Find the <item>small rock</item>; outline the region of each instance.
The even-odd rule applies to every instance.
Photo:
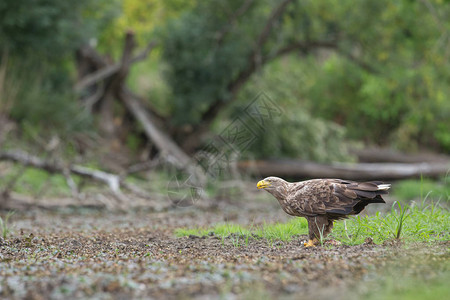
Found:
[[[367,237],[364,241],[364,244],[368,245],[372,245],[373,243],[373,239],[371,237]]]
[[[119,281],[115,280],[111,282],[105,287],[105,290],[108,292],[116,292],[120,289],[120,285]]]
[[[334,240],[328,240],[323,244],[328,245],[337,246],[341,245],[341,242]]]

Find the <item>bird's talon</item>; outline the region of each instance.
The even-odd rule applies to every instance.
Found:
[[[308,240],[308,242],[305,242],[304,245],[306,247],[315,247],[314,241],[312,240]]]

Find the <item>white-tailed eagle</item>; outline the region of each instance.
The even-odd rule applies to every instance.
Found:
[[[307,247],[316,245],[320,239],[330,233],[335,220],[347,218],[348,215],[354,215],[359,214],[369,203],[385,203],[381,195],[387,194],[391,184],[385,184],[381,182],[358,182],[336,179],[315,179],[292,183],[286,181],[277,177],[268,177],[257,183],[257,189],[264,189],[273,195],[279,202],[284,211],[290,215],[295,216],[304,217],[308,220],[309,241],[303,245]]]

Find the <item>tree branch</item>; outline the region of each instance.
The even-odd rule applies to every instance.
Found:
[[[334,41],[297,41],[287,45],[277,50],[274,55],[270,56],[265,59],[265,63],[277,58],[291,53],[295,51],[304,51],[306,52],[312,49],[318,48],[322,48],[337,49],[337,43]]]
[[[370,73],[375,74],[379,74],[379,71],[377,70],[372,66],[356,57],[350,53],[337,48],[336,49],[337,53],[341,55],[352,62],[360,67],[364,70]]]
[[[89,178],[95,181],[103,183],[107,185],[113,193],[116,198],[122,202],[127,200],[126,196],[121,191],[121,181],[120,176],[102,171],[89,168],[77,165],[72,165],[66,168],[66,167],[58,163],[40,159],[40,158],[19,150],[14,151],[0,152],[0,160],[4,160],[16,162],[28,166],[44,170],[50,173],[54,173],[67,174],[68,171],[73,174]]]
[[[231,92],[233,98],[235,97],[238,91],[244,82],[246,82],[257,68],[258,57],[260,54],[261,49],[269,37],[274,24],[284,12],[288,4],[294,0],[284,0],[274,9],[268,18],[264,27],[257,39],[254,47],[249,56],[248,61],[248,67],[240,72],[237,76],[236,79],[229,84],[227,90]],[[226,103],[222,99],[217,99],[209,108],[207,111],[202,114],[202,121],[208,126],[209,123],[213,121],[221,109]]]
[[[235,24],[237,19],[245,13],[250,7],[254,0],[246,0],[232,15],[226,26],[219,32],[217,34],[217,44],[219,47],[222,43],[227,33],[233,28]]]
[[[269,57],[262,58],[260,64],[264,65],[273,60],[280,57],[291,53],[295,51],[304,50],[309,50],[321,48],[326,48],[337,49],[337,43],[333,41],[308,41],[306,42],[298,41],[281,48],[273,55]],[[237,93],[242,87],[250,78],[257,69],[258,65],[255,63],[250,62],[249,67],[240,73],[235,80],[228,85],[228,89],[235,98]],[[222,108],[227,104],[220,99],[211,105],[207,111],[203,115],[203,123],[207,128],[212,120],[213,121]]]
[[[194,183],[200,186],[204,183],[206,179],[204,174],[196,165],[192,163],[190,158],[168,135],[158,128],[155,124],[154,116],[143,107],[139,100],[134,98],[123,90],[119,93],[119,97],[127,109],[142,126],[147,137],[153,142],[160,152],[162,157],[166,158],[166,161],[173,162],[178,168],[183,169],[192,176]]]
[[[257,42],[251,56],[254,59],[257,54],[260,50],[263,45],[267,40],[274,24],[284,12],[288,4],[294,0],[283,0],[279,5],[272,13],[269,17],[262,32],[260,34],[257,40]]]
[[[161,126],[165,125],[165,123],[167,120],[167,118],[160,114],[147,100],[131,91],[128,87],[123,87],[123,92],[133,98],[140,102],[142,106],[146,109],[153,115],[155,123],[156,124],[161,127]]]
[[[79,81],[74,87],[75,91],[80,91],[88,87],[117,73],[121,68],[123,64],[123,61],[120,62],[113,65],[108,65],[103,68],[96,71],[86,76]],[[129,60],[129,64],[140,61],[146,58],[150,52],[157,44],[157,43],[153,41],[148,44],[146,48],[137,55]],[[97,53],[92,48],[92,52]],[[98,56],[98,54],[95,55]]]

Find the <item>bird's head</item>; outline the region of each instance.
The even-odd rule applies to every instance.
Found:
[[[285,188],[285,187],[287,183],[286,181],[280,178],[271,176],[273,177],[268,177],[262,180],[257,183],[257,188],[260,189],[264,189],[270,192],[274,191],[280,188]]]

